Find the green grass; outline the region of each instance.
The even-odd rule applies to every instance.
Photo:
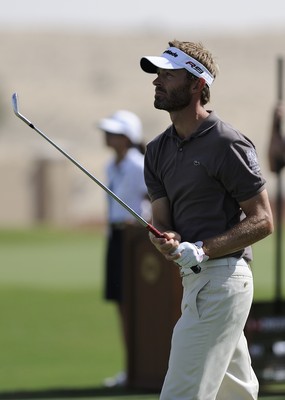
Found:
[[[252,264],[253,273],[254,277],[255,293],[254,297],[255,301],[274,300],[276,299],[276,264],[275,254],[276,244],[276,237],[274,234],[255,244],[253,247],[254,260]],[[285,282],[285,247],[283,244],[283,252],[282,275],[282,282],[281,287],[283,288],[282,297],[284,300],[285,296],[284,290]],[[282,237],[285,242],[285,229]]]
[[[3,347],[1,350],[0,389],[18,388],[16,389],[30,388],[79,386],[95,386],[100,385],[104,377],[121,369],[121,349],[116,320],[112,307],[103,304],[98,295],[98,291],[86,290],[60,290],[8,288],[1,290],[0,296],[1,310],[1,342]]]
[[[46,387],[95,386],[101,384],[104,378],[117,372],[123,368],[123,356],[119,326],[115,306],[103,300],[102,285],[104,247],[104,235],[94,232],[53,232],[46,229],[26,232],[0,232],[0,306],[1,324],[0,335],[1,351],[0,374],[0,391],[11,389],[34,389]]]
[[[106,302],[103,298],[103,282],[105,238],[101,231],[61,231],[49,229],[34,229],[27,231],[0,231],[0,319],[1,323],[0,334],[0,392],[23,390],[40,390],[54,388],[92,388],[100,386],[104,378],[116,373],[124,368],[124,356],[118,319],[114,304]],[[274,255],[275,237],[273,236],[255,245],[253,269],[255,282],[255,301],[274,299],[275,271],[275,260]],[[148,396],[131,396],[132,399],[142,399],[157,400],[158,395]]]
[[[104,238],[102,233],[96,232],[56,231],[48,229],[36,229],[28,231],[0,231],[0,260],[1,284],[9,284],[40,288],[88,288],[100,288],[102,280],[104,248]]]

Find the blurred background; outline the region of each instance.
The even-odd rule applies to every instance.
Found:
[[[97,125],[99,120],[119,109],[127,109],[136,113],[142,120],[146,143],[169,125],[169,114],[154,109],[152,77],[140,71],[139,60],[143,55],[160,55],[171,39],[200,41],[211,50],[220,66],[220,73],[211,90],[211,102],[207,107],[215,110],[220,117],[237,128],[255,143],[273,207],[276,193],[276,175],[270,172],[267,158],[272,114],[277,95],[277,58],[285,55],[285,8],[282,0],[266,2],[241,0],[233,3],[225,0],[194,2],[183,0],[170,4],[162,0],[137,2],[129,0],[0,0],[0,181],[1,185],[0,210],[1,339],[0,390],[99,385],[107,374],[115,373],[125,365],[113,308],[102,301],[102,277],[106,215],[106,195],[100,188],[31,129],[16,117],[12,110],[11,95],[18,92],[21,113],[104,183],[104,166],[110,155]],[[256,258],[263,265],[256,273],[257,298],[274,299],[274,238],[269,238],[256,248]]]
[[[147,0],[138,5],[131,1],[58,0],[16,0],[12,2],[1,0],[0,27],[0,48],[2,53],[0,68],[0,167],[1,197],[0,226],[28,226],[44,219],[60,226],[104,221],[105,194],[98,187],[46,143],[13,115],[11,104],[12,92],[18,92],[22,113],[98,177],[104,179],[103,164],[108,155],[101,133],[96,126],[98,120],[119,108],[130,109],[140,116],[144,125],[145,141],[149,140],[162,131],[169,123],[168,113],[153,109],[153,93],[152,78],[140,70],[139,61],[142,55],[161,54],[170,39],[201,41],[212,51],[220,66],[220,74],[213,86],[210,108],[215,109],[219,116],[234,125],[255,142],[264,174],[267,180],[270,193],[274,195],[274,176],[269,171],[266,157],[272,109],[276,99],[276,57],[284,52],[285,10],[280,0],[262,4],[256,0],[249,3],[245,0],[234,4],[219,0],[214,3],[207,1],[202,5],[182,0],[169,9],[165,2]]]

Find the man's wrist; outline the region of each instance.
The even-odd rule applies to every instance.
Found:
[[[207,256],[204,250],[203,245],[204,245],[203,241],[198,241],[194,243],[198,249],[199,255],[203,256],[202,257],[202,261],[200,262],[204,262],[208,260],[209,258],[209,256]]]

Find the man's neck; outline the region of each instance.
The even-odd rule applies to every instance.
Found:
[[[182,139],[186,139],[190,137],[199,127],[202,123],[208,116],[209,112],[202,107],[198,107],[200,108],[194,110],[186,108],[180,111],[174,112],[170,112],[170,116],[171,120],[175,127],[177,133]]]

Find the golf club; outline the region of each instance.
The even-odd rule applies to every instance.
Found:
[[[17,92],[12,95],[12,104],[15,115],[19,118],[39,134],[67,158],[82,171],[106,192],[132,215],[134,216],[136,220],[150,232],[158,238],[164,238],[165,236],[152,225],[143,218],[138,214],[121,199],[113,192],[98,179],[94,176],[78,162],[66,152],[47,136],[30,121],[24,116],[19,112],[19,105]],[[194,273],[199,273],[201,269],[199,266],[191,267]]]
[[[162,238],[164,237],[162,233],[158,231],[155,227],[150,224],[143,218],[138,214],[129,206],[113,192],[98,179],[94,176],[72,157],[47,136],[30,121],[24,116],[19,112],[19,104],[17,92],[12,95],[12,102],[13,108],[15,115],[28,125],[29,127],[33,129],[38,133],[66,157],[90,178],[97,184],[132,215],[136,218],[136,220],[146,228],[157,237]]]

